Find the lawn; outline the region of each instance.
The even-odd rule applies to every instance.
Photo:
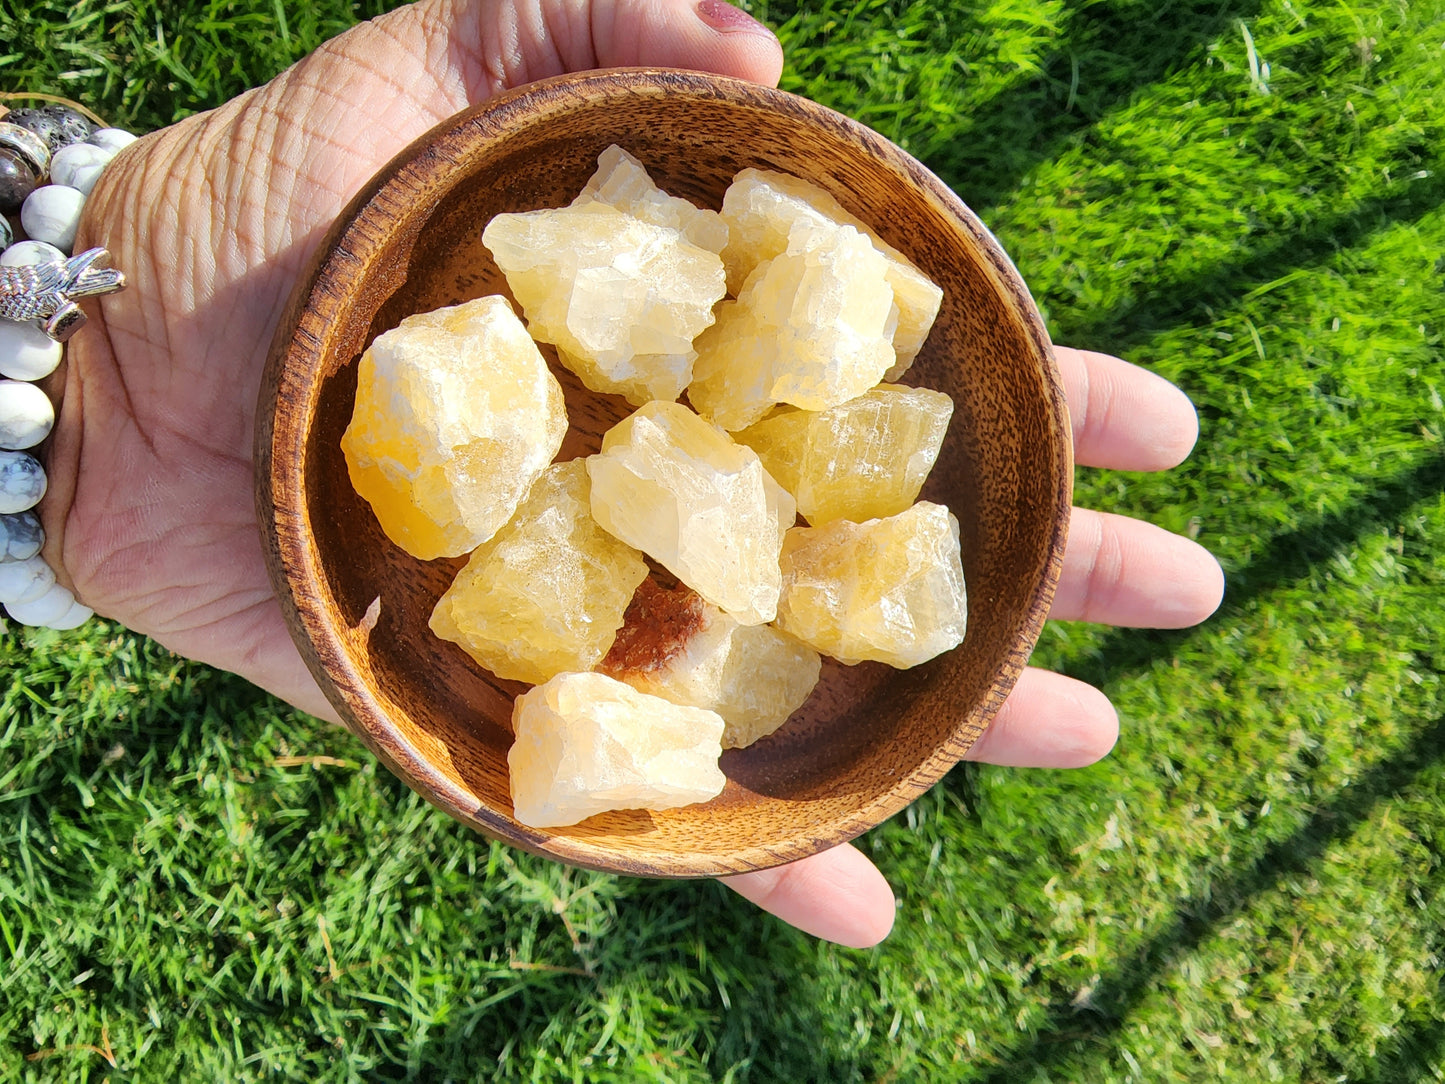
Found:
[[[879,949],[857,952],[811,942],[711,883],[647,882],[573,871],[486,842],[431,810],[350,739],[223,675],[103,622],[73,634],[10,630],[0,649],[0,1080],[391,1080],[843,1082],[1402,1081],[1445,1079],[1445,688],[1445,326],[1445,0],[1096,0],[827,0],[753,5],[786,43],[785,86],[862,119],[924,159],[993,227],[1032,287],[1058,342],[1115,351],[1180,383],[1200,406],[1202,438],[1189,464],[1161,477],[1080,470],[1078,502],[1142,516],[1198,539],[1221,558],[1230,581],[1222,611],[1198,630],[1164,634],[1050,624],[1035,659],[1105,687],[1123,716],[1120,746],[1101,765],[1069,773],[962,767],[902,815],[861,839],[899,893],[896,931]],[[125,125],[154,128],[256,84],[371,9],[330,0],[48,0],[0,8],[0,85],[66,93]]]

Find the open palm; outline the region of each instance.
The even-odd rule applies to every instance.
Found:
[[[63,566],[84,602],[182,654],[232,671],[323,718],[336,719],[290,639],[266,573],[253,503],[252,433],[260,376],[276,324],[304,265],[345,202],[395,153],[438,121],[509,87],[567,71],[635,63],[687,67],[775,84],[782,56],[772,35],[715,0],[426,0],[344,33],[267,85],[134,144],[104,175],[89,200],[76,247],[106,244],[132,287],[102,302],[101,319],[73,340],[62,415],[51,453],[47,556]],[[1195,545],[1136,521],[1077,512],[1055,616],[1131,624],[1180,625],[1199,620],[1218,604],[1218,566]],[[1170,466],[1187,454],[1195,435],[1194,411],[1173,387],[1115,359],[1061,350],[1080,462],[1140,470]],[[892,924],[892,893],[860,852],[847,846],[779,870],[728,879],[734,888],[800,927],[844,943],[870,944]],[[1030,670],[973,755],[999,763],[1066,766],[1091,762],[1111,748],[1118,726],[1107,700],[1086,685]]]

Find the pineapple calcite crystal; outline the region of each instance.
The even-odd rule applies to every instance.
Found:
[[[508,755],[515,818],[532,827],[562,827],[606,811],[639,808],[663,810],[709,800],[721,792],[727,781],[718,767],[724,722],[714,711],[677,705],[641,692],[599,673],[563,673],[517,698],[512,718],[515,739]]]
[[[790,529],[781,555],[784,583],[776,625],[813,647],[847,664],[873,659],[902,669],[917,665],[960,644],[965,636],[966,605],[957,520],[944,506],[922,501],[897,516],[860,523],[838,520],[824,526]]]
[[[558,453],[567,425],[561,387],[505,298],[492,296],[410,317],[376,338],[360,359],[354,414],[341,442],[353,487],[370,505],[387,536],[413,556],[424,559],[462,555],[492,536],[508,520],[532,481]]]
[[[496,215],[483,231],[483,239],[523,310],[534,338],[556,345],[560,359],[594,391],[621,394],[636,406],[654,399],[675,400],[690,381],[695,353],[692,340],[714,321],[713,306],[725,293],[724,271],[719,255],[692,242],[681,229],[644,220],[595,199],[568,208]]]
[[[855,397],[877,384],[897,359],[891,341],[897,314],[886,278],[888,263],[867,237],[850,226],[799,220],[789,233],[784,251],[758,265],[748,277],[735,303],[721,305],[716,324],[699,338],[689,399],[697,410],[727,430],[738,430],[758,420],[778,402],[812,410],[824,410]]]
[[[766,625],[742,625],[684,586],[669,591],[648,580],[642,584],[627,611],[625,622],[599,670],[642,691],[675,703],[715,710],[725,721],[722,748],[743,748],[778,729],[806,699],[818,681],[822,663],[818,653],[785,633]]]
[[[699,594],[744,624],[762,624],[774,619],[781,580],[778,561],[783,536],[797,516],[794,499],[766,472],[756,454],[678,403],[651,402],[617,424],[604,436],[600,453],[587,459],[593,516],[603,528],[652,557]]]
[[[583,461],[575,460],[551,466],[534,482],[512,520],[499,533],[476,550],[434,609],[429,626],[439,637],[457,643],[497,677],[533,683],[544,682],[561,672],[591,670],[609,651],[634,592],[649,572],[640,553],[598,527],[590,513],[588,476]]]
[[[771,475],[793,495],[804,518],[815,526],[837,519],[860,521],[894,515],[907,509],[916,498],[939,453],[954,408],[946,393],[885,383],[837,407],[819,413],[785,408],[733,436],[737,441],[754,449]]]
[[[579,206],[594,202],[607,205],[646,222],[679,230],[695,246],[721,255],[728,242],[728,228],[718,212],[697,207],[688,200],[668,195],[657,186],[638,159],[617,145],[611,145],[599,156],[597,170],[571,206]]]
[[[723,253],[730,291],[737,293],[754,267],[788,249],[792,229],[799,223],[848,225],[866,235],[887,261],[887,277],[897,308],[897,321],[891,337],[897,358],[883,378],[893,382],[908,368],[924,343],[941,306],[942,290],[900,253],[882,241],[870,227],[844,209],[828,192],[802,179],[778,172],[746,169],[739,173],[725,195],[722,216],[729,229],[729,243]]]

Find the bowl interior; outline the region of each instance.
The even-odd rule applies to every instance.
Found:
[[[776,865],[848,839],[895,812],[937,780],[982,732],[1025,662],[1051,599],[1067,523],[1072,465],[1062,395],[1037,312],[1012,266],[970,212],[923,168],[876,134],[805,100],[742,83],[677,72],[626,71],[552,80],[445,122],[389,165],[338,221],[282,324],[263,387],[258,434],[258,497],[273,576],[304,657],[344,719],[401,778],[447,812],[494,837],[586,867],[665,875],[715,874]],[[506,764],[513,699],[525,686],[496,679],[427,628],[428,614],[464,560],[418,561],[389,542],[349,481],[339,442],[353,410],[357,359],[370,340],[410,314],[508,289],[480,239],[493,214],[568,204],[592,173],[599,153],[614,141],[638,157],[666,191],[716,209],[734,173],[748,166],[786,171],[822,185],[945,288],[943,307],[925,349],[903,380],[951,394],[957,411],[923,498],[946,504],[959,519],[970,610],[968,635],[961,648],[909,671],[826,661],[820,687],[783,729],[748,749],[724,753],[727,790],[710,804],[660,813],[624,812],[595,817],[574,828],[542,831],[512,821]],[[571,425],[560,459],[595,452],[603,432],[631,410],[622,399],[590,393],[543,348],[564,387]]]

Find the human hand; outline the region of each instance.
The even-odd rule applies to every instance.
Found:
[[[569,70],[633,63],[689,67],[775,84],[782,56],[772,35],[716,0],[575,0],[426,0],[343,34],[266,86],[139,142],[108,169],[88,201],[76,249],[103,243],[130,278],[132,288],[101,303],[98,324],[72,340],[68,385],[50,456],[51,489],[44,506],[48,558],[65,569],[85,603],[185,655],[235,672],[315,715],[337,720],[293,646],[266,574],[252,500],[252,433],[259,378],[277,321],[308,258],[349,197],[393,154],[441,119],[508,87]],[[1203,550],[1130,520],[1079,519],[1074,539],[1094,533],[1096,553],[1125,557],[1112,579],[1072,542],[1056,614],[1145,623],[1188,623],[1207,614]],[[856,848],[844,847],[776,871],[730,877],[728,884],[802,929],[849,944],[872,943],[891,926],[894,902],[885,882]],[[997,763],[1064,765],[1090,762],[1110,747],[1118,724],[1101,694],[1063,678],[1030,671],[974,753]],[[1064,354],[1076,410],[1085,384],[1115,379],[1141,412],[1158,418],[1154,439],[1083,410],[1079,461],[1140,468],[1163,466],[1192,443],[1194,414],[1180,395],[1117,362]],[[1180,587],[1173,608],[1149,606],[1171,561]]]
[[[1223,573],[1213,557],[1194,542],[1132,518],[1075,508],[1051,618],[1138,627],[1175,628],[1197,624],[1215,611],[1223,595]],[[1079,465],[1152,472],[1178,465],[1190,452],[1197,436],[1197,416],[1188,398],[1170,383],[1148,371],[1108,355],[1059,347],[1055,348],[1071,412],[1075,457]],[[966,759],[1007,766],[1063,768],[1086,766],[1107,755],[1118,738],[1118,718],[1106,695],[1090,685],[1049,671],[1029,667]],[[886,881],[861,851],[849,844],[788,866],[729,878],[728,883],[751,901],[800,928],[846,945],[867,946],[885,937],[893,922],[894,900]]]

